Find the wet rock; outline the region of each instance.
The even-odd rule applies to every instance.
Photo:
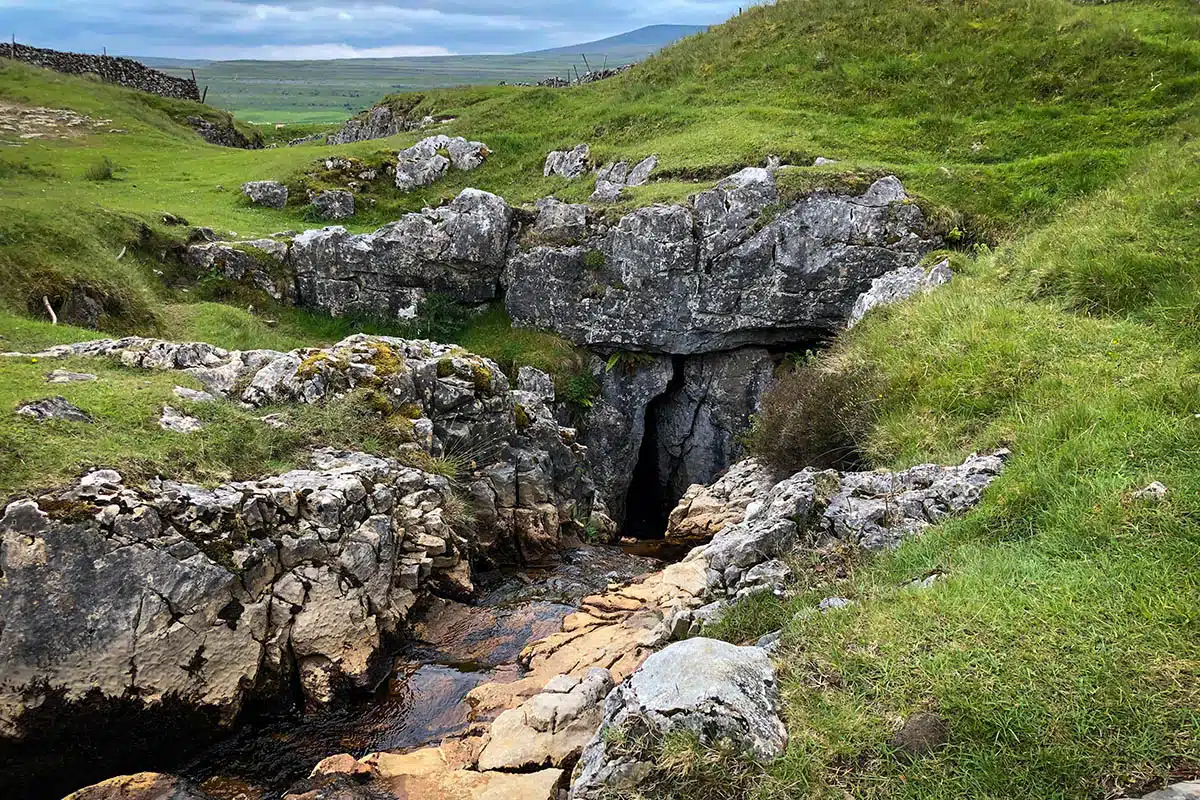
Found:
[[[544,167],[544,177],[555,175],[569,179],[574,179],[580,177],[587,171],[590,154],[590,147],[586,144],[580,144],[570,150],[564,151],[553,151],[548,154]]]
[[[473,771],[449,766],[438,748],[427,748],[408,754],[381,753],[368,756],[363,761],[371,766],[381,781],[396,797],[429,800],[459,800],[463,798],[486,798],[490,800],[558,800],[558,786],[563,776],[563,770],[549,769],[521,774]]]
[[[581,680],[559,675],[547,683],[543,691],[517,708],[502,713],[492,724],[489,741],[479,756],[478,767],[482,770],[518,770],[546,766],[569,767],[575,762],[603,719],[603,701],[613,687],[612,677],[606,669],[593,669]]]
[[[192,434],[198,432],[204,428],[204,424],[198,419],[183,414],[171,406],[165,406],[159,420],[159,426],[164,430],[184,434]]]
[[[90,424],[93,420],[91,416],[71,403],[61,396],[57,396],[21,405],[14,412],[19,415],[30,417],[40,422],[51,420],[60,420]]]
[[[950,731],[948,722],[938,714],[926,712],[919,712],[907,718],[901,727],[891,738],[888,743],[889,747],[910,758],[926,755],[946,745],[949,741]]]
[[[787,743],[787,731],[778,715],[778,688],[774,670],[766,653],[761,648],[739,647],[711,639],[692,639],[671,645],[648,658],[639,670],[607,697],[602,726],[586,746],[570,791],[575,800],[606,797],[611,792],[630,792],[653,771],[656,754],[625,750],[611,741],[612,732],[632,727],[657,738],[683,730],[710,744],[725,739],[754,758],[767,762],[782,755]]]
[[[953,278],[948,260],[942,260],[927,270],[917,266],[902,268],[886,274],[872,281],[870,288],[857,299],[847,321],[847,328],[851,328],[858,324],[869,311],[876,307],[893,304],[918,294],[930,291],[936,287],[950,282]]]
[[[849,197],[822,190],[809,194],[760,225],[761,215],[779,201],[771,170],[750,167],[695,197],[689,205],[656,206],[634,210],[601,236],[599,230],[584,244],[563,247],[536,246],[515,254],[506,270],[508,312],[518,325],[551,329],[579,344],[618,350],[634,350],[685,355],[819,338],[840,331],[859,296],[881,275],[914,265],[937,244],[918,206],[910,203],[898,179],[882,178],[861,195]]]
[[[78,373],[59,369],[53,371],[46,376],[46,382],[49,384],[64,384],[80,382],[91,382],[97,380],[97,375],[86,373]]]
[[[351,192],[344,190],[330,190],[320,192],[312,198],[312,204],[318,216],[325,220],[338,220],[347,219],[355,215],[355,203],[354,196]]]
[[[67,796],[66,800],[213,800],[211,797],[182,779],[171,775],[147,772],[137,774],[115,777],[77,791]]]
[[[770,467],[754,458],[736,462],[711,484],[695,484],[689,488],[670,515],[667,537],[680,540],[709,539],[727,525],[741,523],[751,503],[764,496],[778,482],[778,477]]]
[[[286,206],[288,197],[288,188],[283,184],[276,181],[251,181],[242,185],[242,193],[249,198],[251,203],[277,209],[281,209]]]

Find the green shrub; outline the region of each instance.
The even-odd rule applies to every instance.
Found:
[[[749,436],[749,451],[782,470],[795,471],[807,466],[823,468],[844,468],[857,466],[860,459],[860,445],[870,431],[875,415],[875,399],[876,376],[866,368],[837,363],[833,357],[809,355],[803,361],[787,369],[764,398],[762,409]]]
[[[98,161],[92,164],[85,169],[84,176],[86,180],[99,182],[114,180],[115,176],[116,167],[108,157],[104,156]]]

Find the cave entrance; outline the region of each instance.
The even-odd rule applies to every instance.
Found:
[[[674,362],[674,374],[664,391],[646,407],[643,434],[637,459],[626,498],[626,512],[624,536],[640,540],[661,540],[665,538],[670,513],[680,498],[672,493],[668,465],[663,463],[659,439],[660,416],[664,407],[671,402],[684,383],[683,358],[676,358]]]

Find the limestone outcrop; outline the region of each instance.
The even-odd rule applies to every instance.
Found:
[[[462,171],[471,171],[482,165],[490,153],[488,146],[481,142],[468,141],[462,137],[450,137],[442,134],[423,139],[398,153],[398,161],[395,171],[395,185],[402,191],[409,191],[429,185],[443,178],[450,168]]]
[[[549,152],[544,165],[544,177],[555,175],[570,180],[579,178],[587,171],[590,157],[590,147],[586,144],[581,144],[569,150]]]
[[[254,690],[297,679],[311,703],[328,702],[340,687],[366,688],[377,679],[381,647],[403,622],[418,593],[437,580],[468,580],[467,542],[453,530],[447,479],[363,454],[321,450],[314,455],[312,468],[258,481],[228,484],[212,489],[163,479],[131,488],[111,469],[91,473],[64,491],[10,503],[0,521],[0,560],[6,580],[0,594],[5,626],[0,635],[0,733],[11,739],[23,736],[22,715],[50,693],[62,691],[68,701],[99,695],[115,703],[131,695],[150,707],[169,698],[216,711],[222,722],[231,722]]]
[[[242,185],[242,193],[254,204],[277,209],[281,209],[286,206],[288,198],[288,188],[283,184],[276,181],[251,181]]]
[[[638,752],[636,745],[623,748],[614,735],[623,732],[635,741],[642,737],[660,740],[671,733],[687,732],[709,746],[723,740],[756,759],[768,761],[781,756],[787,744],[787,732],[778,714],[778,684],[768,655],[758,647],[740,647],[712,639],[697,638],[673,644],[648,658],[637,671],[606,698],[603,724],[585,748],[571,788],[572,800],[597,800],[636,789],[654,770],[657,752]]]
[[[74,356],[115,358],[128,367],[183,371],[198,379],[209,393],[256,407],[285,403],[319,403],[362,387],[373,390],[410,425],[413,450],[438,456],[448,453],[461,459],[465,468],[460,478],[467,486],[475,517],[475,555],[488,560],[538,562],[553,559],[564,537],[582,532],[582,522],[588,520],[595,491],[587,464],[586,448],[577,442],[577,431],[558,425],[540,393],[511,389],[507,378],[495,363],[454,347],[429,342],[355,335],[329,348],[291,351],[227,351],[205,343],[175,343],[136,337],[62,345],[37,354],[41,358]],[[526,384],[545,386],[549,379],[527,370]]]
[[[892,304],[933,289],[951,281],[952,273],[948,260],[942,260],[928,269],[917,266],[901,268],[875,279],[868,290],[857,299],[847,321],[847,328],[855,327],[872,308]]]
[[[855,303],[877,277],[915,264],[938,243],[918,206],[910,202],[897,178],[882,178],[860,195],[850,197],[819,189],[765,221],[761,214],[779,201],[771,171],[749,168],[694,197],[688,205],[653,206],[632,211],[606,232],[569,246],[536,245],[520,252],[509,263],[505,274],[507,307],[516,324],[552,330],[583,346],[684,355],[730,350],[743,346],[812,341],[842,328]]]
[[[425,120],[414,121],[402,114],[397,114],[390,106],[383,105],[373,107],[368,111],[347,121],[339,131],[326,137],[325,141],[326,145],[340,145],[388,137],[412,130],[424,124]],[[427,120],[432,123],[432,119]]]
[[[402,317],[414,315],[426,292],[434,291],[448,294],[463,302],[479,303],[497,297],[499,276],[504,267],[514,212],[500,197],[468,188],[447,206],[406,215],[371,234],[350,234],[341,226],[303,232],[292,241],[289,258],[296,277],[297,303],[339,316],[351,313],[382,314]]]

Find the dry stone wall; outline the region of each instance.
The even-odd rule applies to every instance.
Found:
[[[129,58],[73,53],[33,47],[17,43],[0,44],[0,57],[6,57],[67,74],[97,74],[105,81],[129,88],[170,98],[199,101],[201,97],[197,84],[193,79],[175,77],[153,69]]]

